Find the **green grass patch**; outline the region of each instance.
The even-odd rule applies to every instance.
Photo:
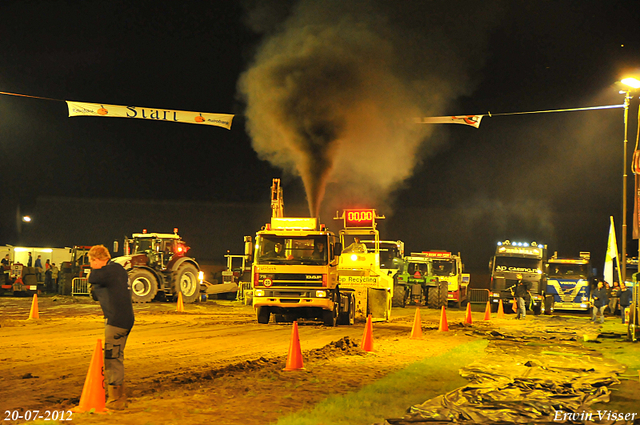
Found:
[[[411,405],[418,404],[457,388],[466,385],[468,381],[459,376],[459,369],[485,356],[484,350],[489,342],[483,339],[464,344],[438,356],[428,358],[412,364],[401,370],[387,376],[355,392],[340,396],[332,396],[316,405],[312,410],[300,412],[283,417],[278,420],[277,425],[367,425],[388,418],[404,416]]]

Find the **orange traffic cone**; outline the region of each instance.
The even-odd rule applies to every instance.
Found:
[[[91,361],[82,392],[79,405],[71,409],[73,412],[86,412],[105,413],[109,410],[105,408],[105,390],[104,385],[102,341],[98,339]]]
[[[37,294],[34,294],[31,307],[30,312],[28,319],[28,320],[35,319],[39,319],[39,312],[38,307]]]
[[[471,305],[470,303],[469,303],[467,303],[467,307],[466,311],[465,322],[463,323],[467,324],[472,325]]]
[[[513,312],[517,312],[518,308],[517,300],[514,297],[512,305]]]
[[[439,331],[447,331],[449,330],[448,325],[445,306],[442,306],[441,317],[439,329]]]
[[[299,370],[304,369],[300,343],[298,331],[298,326],[297,321],[294,321],[293,324],[290,344],[287,362],[284,370],[286,371]]]
[[[497,317],[499,319],[504,319],[504,312],[503,303],[502,299],[500,299],[498,308]]]
[[[373,351],[373,347],[372,326],[372,316],[370,313],[367,318],[365,329],[361,343],[361,348],[365,351],[369,352]]]
[[[416,310],[413,327],[411,334],[410,339],[421,339],[423,335],[422,330],[421,323],[421,319],[420,312],[419,308],[416,308]]]
[[[177,307],[176,311],[179,312],[184,312],[184,306],[182,292],[180,291],[179,290],[177,303]]]
[[[482,320],[486,321],[491,320],[491,312],[490,301],[487,301],[484,317],[484,319]]]

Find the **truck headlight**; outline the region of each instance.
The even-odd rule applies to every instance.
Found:
[[[323,290],[320,290],[316,291],[316,297],[319,298],[326,298],[327,296],[327,292]]]
[[[257,289],[254,291],[254,295],[258,297],[264,296],[265,295],[265,291],[261,289]]]

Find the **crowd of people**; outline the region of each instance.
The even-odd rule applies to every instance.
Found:
[[[591,295],[593,300],[592,313],[591,322],[601,321],[599,323],[604,323],[605,312],[608,308],[608,313],[614,317],[618,311],[623,324],[625,323],[625,313],[631,304],[632,300],[632,292],[631,288],[626,286],[624,282],[621,284],[614,282],[611,286],[608,282],[602,281],[598,281],[596,286]]]
[[[34,264],[31,252],[29,252],[28,255],[26,267],[33,267],[35,270],[36,279],[38,283],[43,283],[45,287],[45,292],[53,293],[57,292],[58,279],[59,275],[59,269],[56,264],[47,259],[43,266],[42,261],[42,256],[38,255]],[[4,283],[9,282],[9,277],[12,264],[9,254],[6,254],[4,258],[1,260],[2,272],[0,279]]]

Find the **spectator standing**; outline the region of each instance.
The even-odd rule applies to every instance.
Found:
[[[27,268],[28,267],[32,267],[33,263],[33,260],[31,252],[28,252]]]
[[[6,254],[4,258],[1,260],[2,270],[0,270],[2,274],[0,278],[0,283],[4,284],[9,280],[10,260],[9,254]]]
[[[598,314],[600,314],[600,323],[604,323],[604,310],[608,303],[607,292],[602,281],[599,281],[596,289],[592,295],[593,302],[592,317],[591,321],[595,323]]]
[[[631,288],[626,287],[626,286],[623,282],[620,287],[619,296],[619,301],[622,324],[625,324],[625,313],[627,308],[631,305],[633,296]]]
[[[52,281],[53,293],[57,292],[57,287],[59,271],[55,263],[52,263],[51,270],[52,276],[51,274]]]
[[[517,278],[516,286],[514,292],[517,302],[517,314],[516,319],[525,319],[526,315],[526,305],[525,298],[529,290],[528,286],[522,279],[522,275],[518,273]]]
[[[41,259],[41,255],[38,255],[34,265],[36,269],[37,282],[38,281],[39,282],[43,280],[42,273],[43,271]]]
[[[52,273],[51,268],[49,263],[45,263],[49,266],[46,268],[44,281],[45,291],[49,293],[53,292],[52,275]]]
[[[108,386],[108,401],[105,407],[116,410],[123,410],[127,405],[127,399],[124,386],[124,351],[128,336],[134,324],[134,315],[131,295],[128,285],[128,274],[120,264],[111,261],[110,252],[102,245],[92,246],[88,253],[91,270],[88,280],[92,297],[99,301],[105,318],[105,331],[104,364],[105,380]]]
[[[608,293],[608,307],[611,315],[615,315],[618,306],[620,286],[618,282],[614,282],[612,287],[609,288]]]

